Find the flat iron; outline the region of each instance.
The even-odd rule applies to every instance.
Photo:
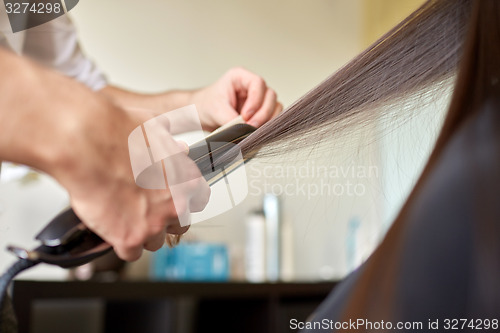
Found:
[[[35,239],[41,242],[41,245],[32,250],[28,250],[14,246],[8,246],[8,250],[20,258],[37,263],[41,262],[66,268],[70,268],[85,264],[103,255],[111,250],[111,246],[85,226],[73,210],[69,208],[58,215],[53,219],[36,235]],[[232,159],[225,156],[236,150],[240,153],[239,149],[231,149],[257,129],[249,124],[231,122],[217,130],[203,140],[190,146],[188,155],[195,163],[210,186],[243,163],[243,159]]]

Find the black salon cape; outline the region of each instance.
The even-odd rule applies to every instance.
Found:
[[[489,102],[481,111],[468,119],[450,139],[431,174],[427,177],[411,206],[405,219],[397,226],[393,225],[385,238],[373,255],[356,271],[348,276],[327,298],[309,319],[309,328],[304,332],[325,332],[330,331],[353,332],[464,332],[468,331],[499,332],[500,328],[484,330],[488,320],[500,320],[500,278],[498,268],[500,264],[499,246],[490,246],[500,241],[500,102]],[[399,323],[411,325],[407,322],[422,322],[422,328],[399,329],[395,326]],[[345,312],[349,304],[360,310],[354,318]],[[354,326],[351,322],[359,320],[371,321],[372,326]],[[386,323],[385,331],[381,325],[382,319]],[[346,329],[335,330],[343,324]],[[387,321],[393,327],[388,330]]]

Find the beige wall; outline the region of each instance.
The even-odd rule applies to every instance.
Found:
[[[232,66],[244,66],[264,76],[270,85],[276,89],[282,101],[288,105],[357,53],[360,48],[359,0],[319,0],[313,1],[291,0],[267,1],[263,0],[247,1],[208,1],[198,0],[180,1],[158,0],[87,0],[82,2],[71,12],[79,28],[84,47],[109,76],[112,82],[142,91],[155,91],[174,88],[193,88],[209,84]]]
[[[425,2],[425,0],[363,0],[363,10],[362,14],[363,20],[363,45],[367,47],[378,38],[381,36]]]

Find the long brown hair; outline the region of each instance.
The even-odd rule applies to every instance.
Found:
[[[346,65],[293,104],[277,117],[264,125],[239,145],[247,157],[254,156],[260,149],[260,155],[280,153],[284,146],[291,149],[315,143],[318,139],[331,137],[332,133],[346,127],[354,128],[373,121],[381,116],[378,107],[407,102],[409,97],[417,98],[429,93],[429,87],[442,84],[454,75],[461,55],[471,4],[471,0],[430,0],[365,50]],[[441,91],[438,87],[433,91]]]
[[[262,127],[240,144],[243,152],[248,157],[270,154],[279,154],[285,145],[288,150],[314,143],[342,129],[365,125],[381,117],[384,105],[402,103],[410,97],[439,93],[438,87],[456,77],[451,104],[437,142],[423,173],[395,221],[385,240],[365,267],[344,309],[344,318],[365,318],[368,312],[375,318],[380,315],[389,316],[394,312],[394,279],[385,279],[380,276],[398,276],[399,266],[382,264],[399,262],[399,254],[397,250],[402,248],[400,235],[409,210],[414,206],[415,200],[421,192],[422,185],[434,169],[445,148],[454,134],[491,101],[500,102],[500,0],[429,0],[402,22],[341,69],[308,93],[279,116]],[[474,193],[470,193],[477,217],[475,229],[477,235],[475,244],[477,251],[475,256],[474,281],[471,303],[476,311],[480,310],[484,312],[474,314],[494,315],[500,306],[500,290],[497,286],[500,275],[500,245],[498,241],[500,229],[496,207],[500,204],[497,200],[500,182],[500,169],[487,184],[482,179],[474,183]],[[500,151],[498,147],[491,159],[495,165],[500,165]],[[470,161],[470,172],[474,173],[474,161]],[[386,270],[384,275],[376,274],[382,269]]]

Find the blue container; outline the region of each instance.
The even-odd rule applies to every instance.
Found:
[[[229,278],[229,265],[228,252],[226,246],[222,244],[215,244],[197,242],[193,243],[182,243],[173,248],[164,247],[153,254],[151,269],[151,278],[157,280],[194,281],[227,281]]]

